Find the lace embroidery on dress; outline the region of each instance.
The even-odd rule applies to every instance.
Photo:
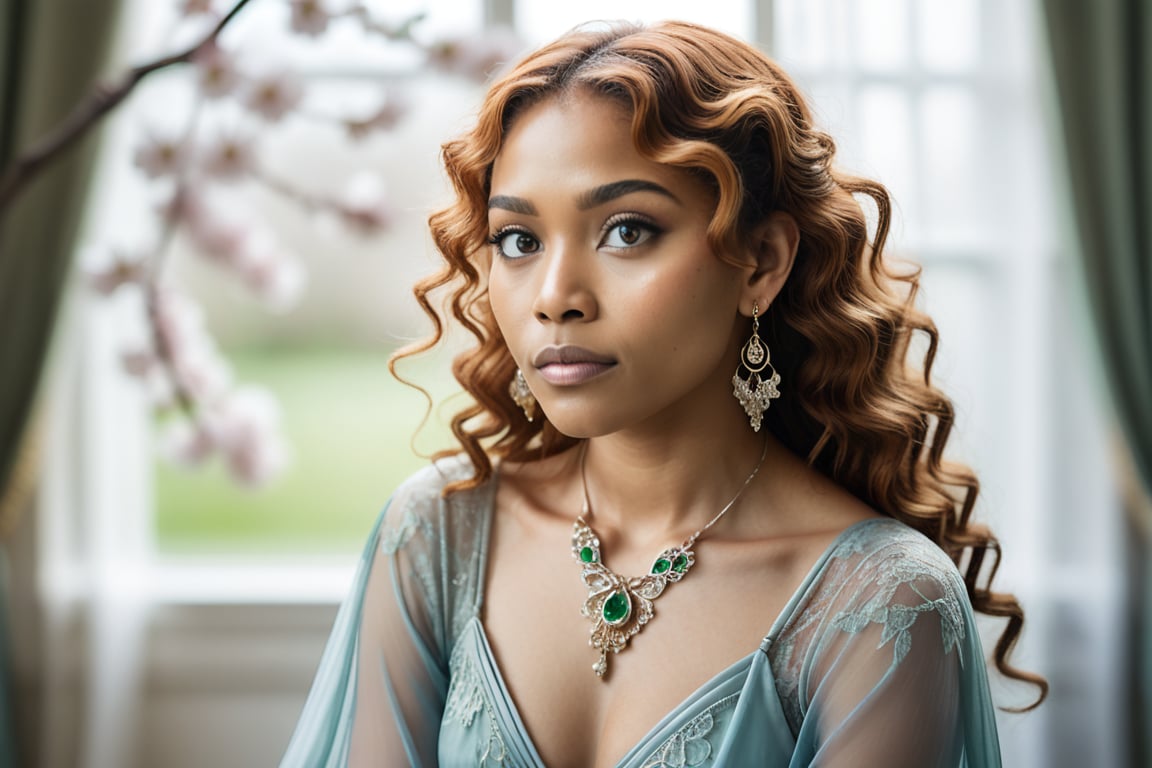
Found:
[[[479,588],[474,582],[483,577],[478,574],[480,554],[477,549],[471,549],[462,554],[453,554],[455,575],[451,580],[455,592],[464,598],[456,603],[451,620],[451,637],[456,638],[460,637],[467,623],[479,614]]]
[[[430,623],[426,634],[445,655],[450,655],[455,641],[467,623],[478,611],[482,575],[479,571],[481,554],[478,544],[487,525],[486,505],[492,486],[462,492],[445,501],[442,491],[446,483],[468,477],[472,466],[463,458],[449,458],[437,462],[411,478],[398,490],[387,513],[379,542],[380,551],[386,556],[394,558],[405,597],[422,605]]]
[[[663,742],[651,756],[643,764],[643,768],[694,768],[705,765],[712,755],[712,745],[708,738],[714,727],[716,715],[725,708],[734,707],[739,695],[735,693],[721,699],[684,725]]]
[[[893,643],[893,667],[903,661],[912,648],[912,627],[922,614],[935,611],[939,616],[944,655],[956,649],[965,636],[963,607],[964,596],[957,587],[958,582],[942,565],[943,554],[930,549],[936,546],[912,530],[892,520],[880,520],[851,529],[832,554],[809,602],[798,611],[796,621],[783,628],[779,638],[769,638],[768,653],[777,689],[792,735],[798,734],[808,705],[800,697],[799,684],[802,667],[825,622],[830,620],[836,629],[856,635],[872,624],[882,625],[880,647]],[[933,599],[925,595],[923,586],[941,594]],[[904,601],[907,594],[919,598],[909,605]],[[845,606],[832,614],[833,604]]]
[[[854,635],[873,623],[883,625],[880,647],[884,647],[895,638],[893,664],[900,664],[911,649],[911,628],[922,613],[936,611],[940,617],[944,655],[957,647],[965,635],[959,597],[950,581],[941,577],[936,565],[902,553],[892,552],[881,563],[877,593],[857,610],[841,610],[832,622],[839,629]],[[905,584],[922,602],[912,605],[894,602],[896,591]],[[943,593],[940,598],[927,598],[915,582],[924,579],[939,587]]]
[[[445,719],[455,720],[463,729],[487,726],[487,739],[477,739],[476,758],[478,767],[503,764],[508,752],[496,720],[492,704],[485,691],[480,674],[468,653],[454,652],[450,663],[451,681],[447,695],[445,710]],[[477,725],[476,717],[481,711],[485,715],[483,725]]]
[[[380,547],[384,554],[393,555],[404,546],[419,527],[427,538],[433,535],[432,524],[425,515],[419,515],[411,503],[405,505],[399,524],[389,526],[381,534]]]

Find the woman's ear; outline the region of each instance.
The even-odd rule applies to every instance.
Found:
[[[791,215],[782,211],[774,211],[762,220],[752,231],[749,246],[749,254],[756,266],[746,281],[740,303],[740,312],[750,317],[756,304],[761,313],[775,300],[789,275],[794,263],[800,237],[798,225]]]

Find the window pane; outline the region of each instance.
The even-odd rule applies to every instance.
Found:
[[[958,72],[975,70],[977,64],[979,43],[978,39],[979,19],[976,0],[948,0],[944,3],[937,0],[918,0],[918,50],[920,61],[926,69],[943,72]]]
[[[282,427],[292,455],[287,470],[263,490],[237,488],[216,456],[200,469],[188,471],[161,462],[156,466],[154,535],[161,553],[288,552],[359,549],[377,512],[400,481],[427,461],[413,451],[410,440],[424,413],[424,399],[389,376],[385,361],[394,348],[426,333],[426,324],[410,293],[413,281],[435,268],[426,222],[428,212],[444,203],[447,192],[438,158],[440,143],[462,130],[483,90],[462,78],[424,72],[424,55],[410,46],[391,44],[350,18],[333,19],[326,33],[314,39],[291,34],[287,3],[251,3],[227,30],[224,42],[247,74],[284,67],[302,75],[305,93],[301,106],[278,123],[265,127],[232,102],[213,102],[200,106],[198,136],[207,144],[229,130],[252,137],[260,175],[228,185],[198,181],[221,220],[247,227],[304,263],[309,274],[301,305],[284,315],[266,311],[233,275],[192,246],[187,230],[178,229],[165,258],[166,277],[203,307],[206,322],[239,383],[266,387],[279,397]],[[147,81],[134,95],[105,144],[106,163],[127,179],[128,194],[116,195],[119,221],[100,222],[92,246],[147,251],[155,246],[156,208],[171,190],[144,179],[133,167],[134,148],[151,132],[183,137],[196,110],[192,68],[175,68]],[[376,2],[367,3],[376,21],[397,24],[416,12],[428,11],[415,33],[421,40],[476,31],[480,27],[482,6],[475,0]],[[364,237],[322,206],[310,211],[309,196],[350,200],[357,184],[378,187],[389,204],[391,224],[382,234]],[[138,3],[141,13],[126,13],[128,59],[137,60],[170,49],[179,4]],[[365,118],[378,110],[386,94],[408,107],[397,126],[352,140],[343,120]],[[416,379],[440,400],[455,389],[445,355],[415,364]],[[415,444],[424,454],[453,445],[445,428],[436,417]],[[145,396],[138,382],[125,377],[125,385]]]
[[[974,253],[968,265],[964,258],[937,264],[930,257],[925,259],[921,299],[937,326],[941,340],[933,372],[933,383],[941,388],[952,398],[957,410],[956,427],[948,447],[953,456],[969,461],[978,461],[982,467],[998,466],[1000,457],[994,453],[1003,424],[995,410],[1000,401],[991,390],[997,361],[986,340],[1006,335],[995,328],[1000,297],[994,289],[998,276],[981,271],[978,257]]]
[[[193,472],[158,463],[156,536],[158,549],[165,554],[248,552],[258,554],[357,550],[388,496],[404,478],[427,462],[412,451],[409,443],[425,410],[420,394],[394,380],[387,371],[387,351],[298,345],[287,348],[255,348],[231,352],[230,359],[239,380],[258,382],[278,395],[283,415],[283,429],[293,451],[289,470],[267,488],[254,492],[235,486],[218,463]],[[453,390],[444,356],[436,356],[404,368],[440,400]],[[444,425],[433,421],[416,442],[422,452],[449,446],[450,436]]]
[[[917,183],[913,161],[915,141],[909,97],[903,89],[889,86],[871,86],[863,89],[860,95],[861,156],[853,159],[852,168],[874,178],[886,186],[894,201],[894,212],[904,224],[902,231],[912,235],[920,219]],[[898,228],[895,234],[902,234]]]
[[[980,187],[982,162],[978,154],[976,107],[971,92],[966,89],[943,86],[930,89],[925,95],[921,108],[923,147],[922,167],[925,210],[924,227],[934,240],[952,243],[971,243],[986,228],[988,221],[981,201],[986,198]]]
[[[438,160],[439,144],[459,131],[480,92],[474,85],[424,75],[402,82],[412,109],[395,129],[351,144],[324,122],[299,121],[269,135],[261,147],[262,168],[298,188],[333,193],[368,169],[383,184],[394,210],[392,226],[382,234],[363,238],[329,216],[313,214],[257,185],[230,190],[235,210],[264,221],[308,268],[308,281],[303,303],[287,314],[270,314],[249,299],[246,292],[178,238],[171,259],[181,283],[203,305],[212,330],[235,370],[235,381],[266,386],[280,398],[283,429],[293,455],[287,471],[264,491],[250,492],[235,488],[218,465],[191,474],[162,465],[157,476],[157,544],[164,552],[213,551],[277,552],[358,548],[379,509],[402,479],[427,461],[412,452],[409,442],[424,412],[424,399],[389,376],[385,361],[395,347],[426,334],[426,323],[411,294],[412,283],[435,267],[426,224],[427,213],[442,204],[447,193]],[[312,108],[340,115],[360,108],[362,86],[354,80],[317,79]],[[454,391],[446,356],[418,364],[415,379],[439,397]],[[426,452],[453,445],[442,425],[422,434],[417,446]]]
[[[818,69],[831,67],[848,49],[847,40],[849,26],[843,13],[834,12],[830,0],[780,0],[777,6],[774,47],[772,51],[787,67],[796,67],[802,69]]]
[[[856,41],[860,65],[866,69],[877,70],[894,70],[907,67],[909,61],[910,37],[907,0],[869,0],[869,2],[853,4],[856,17]]]

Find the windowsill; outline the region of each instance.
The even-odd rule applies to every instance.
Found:
[[[147,568],[146,595],[153,604],[172,605],[227,605],[250,604],[273,605],[331,605],[340,603],[348,593],[356,570],[352,564],[315,562],[301,564],[252,562],[246,563],[205,560],[186,562],[159,561]]]

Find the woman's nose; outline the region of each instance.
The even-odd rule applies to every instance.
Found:
[[[595,254],[582,252],[579,248],[565,247],[561,245],[548,250],[541,264],[543,270],[533,307],[534,314],[539,322],[563,322],[588,321],[594,319],[598,310],[597,302],[592,283],[592,271]]]

